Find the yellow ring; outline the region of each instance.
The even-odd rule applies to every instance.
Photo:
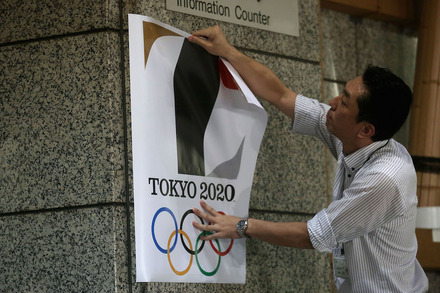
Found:
[[[170,266],[174,273],[181,276],[186,274],[188,272],[192,265],[193,260],[193,256],[191,253],[190,262],[188,266],[185,270],[181,271],[177,271],[172,264],[170,256],[170,247],[171,241],[173,237],[176,233],[175,229],[171,234],[168,242],[167,249],[167,254]],[[191,251],[193,249],[192,246],[192,244],[188,235],[182,230],[178,229],[178,233],[183,235],[184,236],[185,236],[189,243]]]

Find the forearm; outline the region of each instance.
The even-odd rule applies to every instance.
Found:
[[[286,115],[294,119],[294,109],[296,96],[297,94],[286,87],[281,81],[270,69],[242,53],[230,44],[218,25],[210,28],[195,32],[187,39],[203,47],[211,54],[222,57],[228,60],[240,74],[250,89],[255,95],[268,101],[274,105]]]
[[[288,116],[294,119],[294,108],[296,96],[296,93],[286,87],[278,77],[269,68],[240,52],[235,48],[231,46],[225,54],[225,58],[230,62],[239,73],[248,86],[255,95],[266,100],[276,106],[281,111]]]
[[[307,223],[301,222],[269,222],[250,218],[248,221],[248,227],[246,231],[246,234],[251,237],[257,239],[273,244],[281,246],[285,246],[299,248],[313,249],[312,243],[311,243],[307,228]]]
[[[299,222],[286,222],[282,223],[274,222],[270,222],[249,218],[248,221],[248,225],[245,234],[253,238],[265,241],[272,244],[292,247],[313,249],[308,232],[307,223]],[[215,233],[201,237],[202,240],[223,239],[228,238],[232,239],[241,237],[237,231],[237,224],[241,218],[233,216],[220,214],[205,202],[201,201],[200,203],[203,209],[207,211],[206,213],[196,208],[193,209],[194,213],[210,224],[203,224],[193,220],[193,225],[194,227],[203,231],[215,231]]]

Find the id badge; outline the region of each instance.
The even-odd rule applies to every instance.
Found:
[[[334,264],[334,268],[335,274],[336,276],[341,278],[348,279],[348,270],[346,260],[344,255],[339,255],[341,256],[333,256]]]

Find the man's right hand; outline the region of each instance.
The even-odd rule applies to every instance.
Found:
[[[189,41],[201,46],[211,54],[222,57],[226,59],[236,50],[227,40],[226,37],[221,29],[217,24],[215,26],[205,29],[194,32],[188,39]]]
[[[241,76],[250,89],[256,96],[264,99],[276,106],[282,112],[293,120],[295,103],[297,94],[286,87],[276,75],[268,68],[262,64],[240,52],[228,42],[220,26],[216,25],[212,27],[194,32],[188,39],[189,41],[199,45],[209,52],[210,54],[218,56],[228,60]]]

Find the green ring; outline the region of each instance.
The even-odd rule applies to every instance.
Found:
[[[195,251],[196,262],[198,267],[202,274],[203,274],[206,276],[212,276],[216,274],[220,266],[221,258],[220,254],[218,258],[218,263],[216,268],[211,272],[207,272],[202,269],[199,263],[198,259],[198,255],[197,251],[198,243],[200,239],[201,236],[206,236],[212,234],[214,234],[210,232],[201,232],[197,238],[194,251]],[[215,241],[216,241],[218,246],[218,250],[221,251],[220,245],[218,240],[216,238]]]

